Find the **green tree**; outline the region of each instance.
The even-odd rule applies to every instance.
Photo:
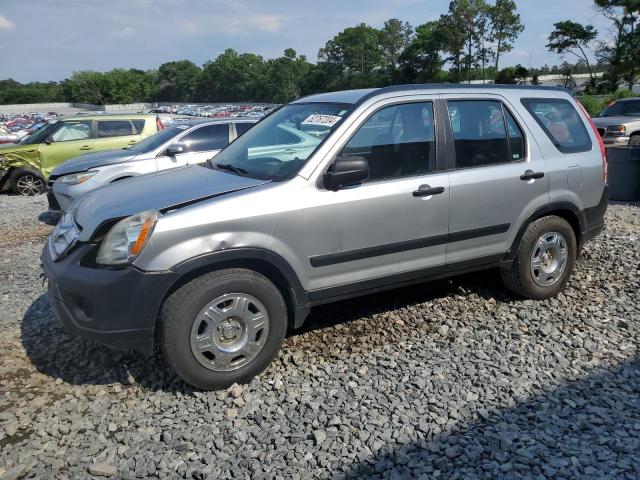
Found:
[[[597,37],[598,31],[591,25],[583,25],[579,23],[568,20],[554,23],[554,29],[548,37],[547,49],[558,54],[562,55],[570,53],[585,61],[592,81],[594,77],[589,58],[586,52],[590,47],[591,42]]]
[[[439,21],[431,21],[416,27],[415,34],[412,40],[402,53],[399,60],[399,77],[400,81],[409,83],[420,82],[424,83],[442,81],[446,79],[446,72],[443,71],[444,61],[442,54],[445,49],[443,45],[443,38],[441,30],[441,25]]]
[[[615,91],[622,79],[626,82],[630,90],[633,88],[637,74],[640,69],[640,57],[638,53],[640,47],[640,0],[595,0],[596,7],[601,14],[611,22],[615,33],[611,42],[601,42],[597,52],[599,61],[608,65],[606,76],[609,91]]]
[[[397,69],[402,52],[407,48],[411,41],[413,32],[413,27],[407,22],[403,22],[398,19],[393,18],[385,21],[383,28],[379,32],[379,39],[382,61],[387,72],[388,80],[392,79]]]
[[[265,76],[263,96],[264,99],[275,103],[285,103],[298,97],[302,94],[303,86],[303,80],[309,73],[311,66],[304,55],[298,57],[296,51],[290,48],[284,51],[284,56],[275,59],[271,59],[266,62],[265,69]]]
[[[327,70],[341,72],[341,76],[332,82],[328,87],[358,87],[375,86],[380,83],[381,71],[383,64],[382,50],[380,46],[380,31],[363,23],[355,27],[348,27],[327,42],[324,47],[320,49],[318,56],[319,61],[328,65]]]
[[[265,63],[262,57],[254,54],[248,53],[239,54],[234,49],[227,49],[213,61],[209,61],[204,65],[199,88],[199,98],[204,102],[258,101],[263,99],[263,84],[265,73]]]
[[[488,8],[489,19],[491,26],[491,37],[495,43],[495,70],[498,71],[499,67],[499,62],[501,54],[511,51],[513,47],[513,43],[524,29],[520,16],[516,11],[516,3],[512,0],[496,0],[495,4]]]
[[[158,100],[163,101],[190,102],[195,101],[197,88],[202,74],[202,69],[189,60],[166,62],[158,68]]]

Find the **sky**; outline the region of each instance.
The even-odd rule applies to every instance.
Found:
[[[415,26],[437,18],[448,9],[449,0],[73,0],[0,0],[0,79],[12,78],[21,82],[62,80],[79,70],[105,71],[114,68],[153,69],[168,61],[186,59],[201,65],[229,48],[259,54],[267,58],[278,57],[289,46],[315,63],[319,48],[342,29],[364,22],[378,28],[389,18],[398,18]],[[563,59],[545,49],[546,39],[554,23],[566,19],[596,25],[603,39],[610,34],[608,23],[594,11],[592,0],[516,0],[525,30],[518,39],[512,52],[502,56],[501,67],[520,63],[526,67],[559,64]]]

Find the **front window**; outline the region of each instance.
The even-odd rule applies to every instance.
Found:
[[[36,144],[43,143],[55,130],[59,128],[60,122],[56,121],[55,122],[49,123],[35,131],[34,133],[23,138],[20,142],[22,144]]]
[[[350,105],[339,103],[301,103],[284,106],[259,122],[215,157],[213,165],[218,169],[261,179],[282,180],[289,178],[297,173],[322,142],[344,117],[348,111]]]
[[[65,122],[61,123],[59,128],[54,131],[51,135],[51,140],[54,142],[61,142],[83,140],[91,138],[91,121],[75,121],[71,122]]]

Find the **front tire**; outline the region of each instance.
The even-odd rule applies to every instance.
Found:
[[[523,297],[533,299],[544,299],[556,296],[566,285],[573,269],[577,254],[577,243],[574,231],[568,222],[559,216],[547,216],[532,222],[528,227],[519,244],[516,258],[510,268],[500,270],[503,281],[509,290]]]
[[[260,273],[245,269],[226,269],[205,274],[189,282],[170,295],[163,305],[160,320],[159,342],[163,354],[170,367],[186,382],[199,389],[209,390],[225,388],[235,383],[246,383],[266,368],[278,352],[286,333],[287,325],[287,309],[283,298],[276,286]]]
[[[43,193],[46,189],[46,184],[42,176],[32,171],[26,169],[18,168],[11,174],[10,181],[12,191],[16,194],[24,196],[34,196]]]

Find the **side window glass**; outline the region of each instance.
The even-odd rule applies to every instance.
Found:
[[[132,123],[128,120],[98,120],[98,138],[103,138],[133,135]]]
[[[144,128],[145,122],[145,120],[141,120],[133,120],[132,121],[134,128],[135,134],[140,134]]]
[[[179,142],[186,145],[186,152],[200,152],[212,150],[218,150],[224,148],[229,142],[229,128],[228,124],[220,124],[201,127],[183,137]]]
[[[238,137],[244,133],[251,128],[254,124],[252,123],[235,123],[237,135]]]
[[[431,102],[422,102],[388,106],[374,113],[357,131],[342,150],[341,155],[354,155],[363,156],[368,160],[371,180],[409,176],[428,173],[434,171],[436,158],[435,132],[433,106]]]
[[[91,121],[85,121],[81,122],[61,122],[61,126],[53,133],[51,137],[53,142],[59,142],[79,140],[83,140],[91,138]]]
[[[519,126],[509,111],[505,109],[503,109],[507,125],[507,130],[509,141],[511,159],[514,161],[518,161],[524,159],[526,155],[524,136]]]
[[[558,150],[564,153],[571,153],[587,151],[591,150],[592,146],[591,140],[588,132],[580,115],[574,106],[569,101],[562,99],[539,99],[522,99],[521,101],[554,144]]]
[[[500,102],[480,100],[448,101],[449,114],[454,140],[456,156],[456,168],[462,168],[479,167],[488,165],[504,163],[510,161],[504,118]]]

